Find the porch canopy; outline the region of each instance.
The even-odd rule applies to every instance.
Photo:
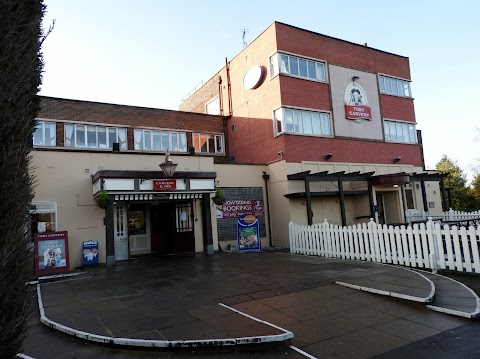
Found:
[[[188,199],[194,199],[201,198],[203,194],[209,194],[215,191],[215,186],[216,172],[202,172],[178,171],[170,178],[166,178],[162,171],[116,170],[100,170],[92,176],[93,190],[94,198],[101,190],[105,190],[116,200],[125,200],[129,201],[136,200]]]
[[[326,171],[315,173],[311,173],[311,171],[304,171],[292,174],[286,176],[289,181],[300,180],[304,182],[305,191],[287,194],[284,196],[287,198],[306,198],[307,216],[308,225],[313,225],[312,198],[319,197],[337,196],[339,200],[342,220],[342,225],[346,226],[345,196],[368,195],[370,212],[369,217],[374,219],[375,213],[375,209],[373,199],[373,191],[372,187],[375,185],[402,185],[407,184],[413,181],[419,181],[421,185],[424,209],[428,208],[425,186],[425,181],[440,181],[444,211],[446,206],[446,199],[444,181],[445,175],[437,173],[416,173],[410,174],[403,172],[398,173],[373,176],[375,172],[369,172],[363,173],[357,172],[345,173],[345,171],[330,173]],[[336,182],[339,190],[333,191],[311,192],[310,187],[310,182]],[[344,182],[358,182],[359,181],[367,182],[367,190],[344,190]]]

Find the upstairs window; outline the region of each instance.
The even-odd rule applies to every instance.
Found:
[[[114,141],[118,143],[121,150],[127,150],[127,128],[121,128],[90,125],[74,124],[65,124],[65,138],[64,147],[101,149],[112,149]]]
[[[403,80],[395,78],[379,75],[380,91],[382,93],[398,96],[405,97],[412,97],[410,85],[410,82]]]
[[[295,133],[308,135],[327,136],[331,136],[332,134],[330,122],[330,117],[329,113],[314,111],[310,111],[284,108],[280,108],[274,111],[275,133],[277,135],[281,133]]]
[[[134,149],[137,150],[153,151],[172,152],[187,152],[187,145],[186,134],[185,132],[167,131],[157,130],[135,129],[134,132]]]
[[[387,120],[384,120],[385,141],[390,142],[413,143],[417,143],[416,129],[415,124],[411,123],[399,122]]]
[[[224,139],[223,135],[215,134],[193,133],[192,136],[193,144],[193,148],[194,146],[196,152],[203,153],[220,154],[224,154]]]
[[[218,96],[213,99],[213,100],[206,104],[205,109],[206,114],[217,115],[221,114],[220,113],[220,105],[219,98]]]
[[[33,146],[56,146],[56,123],[52,122],[37,121],[36,127],[33,136]]]
[[[285,54],[277,53],[270,58],[271,72],[272,77],[280,73],[291,75],[297,77],[310,79],[320,81],[325,81],[326,77],[325,72],[325,63],[323,62],[307,59]]]

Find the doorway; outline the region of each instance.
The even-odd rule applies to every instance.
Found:
[[[377,214],[378,218],[378,223],[380,224],[384,224],[386,223],[385,219],[385,215],[384,198],[382,193],[376,193]]]
[[[174,222],[175,206],[172,202],[163,204],[152,205],[150,213],[151,215],[151,249],[153,253],[167,254],[171,254],[175,253],[175,240],[174,236],[175,232],[175,220]]]

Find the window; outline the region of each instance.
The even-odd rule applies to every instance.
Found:
[[[213,100],[206,104],[206,111],[204,111],[208,114],[215,115],[219,115],[220,113],[220,105],[219,98],[217,95],[217,97],[213,99]]]
[[[52,122],[37,121],[36,127],[33,136],[33,145],[38,146],[56,146],[56,123]]]
[[[406,184],[405,187],[405,198],[406,204],[405,202],[406,209],[415,209],[415,202],[414,191],[412,187],[412,184]]]
[[[64,145],[65,147],[84,148],[113,149],[113,142],[118,142],[121,150],[127,150],[127,128],[121,128],[90,125],[74,124],[65,124],[65,140]]]
[[[189,232],[193,231],[192,213],[192,207],[191,203],[180,203],[176,205],[176,232]]]
[[[196,152],[205,153],[220,154],[224,154],[224,140],[223,135],[215,134],[194,133],[192,136],[193,146]]]
[[[415,124],[411,123],[399,122],[384,120],[384,124],[385,140],[391,142],[413,143],[417,143],[417,140]]]
[[[330,114],[323,112],[311,111],[283,108],[281,108],[274,111],[275,133],[276,135],[284,132],[289,133],[296,133],[309,135],[326,136],[332,135],[330,123]]]
[[[35,233],[51,232],[56,231],[57,227],[56,210],[56,202],[42,202],[31,202],[30,221],[31,236],[32,241]]]
[[[134,132],[134,150],[144,150],[168,152],[187,152],[187,146],[186,133],[184,132],[167,131],[135,129]]]
[[[393,95],[404,97],[412,97],[411,93],[410,82],[403,80],[379,75],[380,88],[380,92]]]
[[[287,74],[298,77],[321,81],[325,81],[326,77],[325,74],[325,63],[308,59],[301,58],[289,55],[281,54],[277,53],[271,57],[270,61],[271,69],[270,69],[272,77],[280,73]]]

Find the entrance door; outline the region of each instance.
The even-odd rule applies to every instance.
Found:
[[[378,218],[378,223],[381,224],[385,224],[385,218],[384,201],[383,194],[379,193],[376,193],[377,212]]]
[[[192,202],[185,203],[180,203],[176,204],[175,209],[175,252],[195,252],[195,241],[193,223],[193,213]]]
[[[128,238],[127,215],[127,209],[125,205],[119,204],[114,207],[114,232],[115,254],[115,260],[118,261],[123,260],[127,260],[129,256],[128,245]]]
[[[173,203],[164,203],[166,204],[152,205],[150,209],[151,227],[151,248],[152,252],[164,254],[173,254],[175,251],[174,242],[175,244],[175,223],[174,219],[175,207]]]

